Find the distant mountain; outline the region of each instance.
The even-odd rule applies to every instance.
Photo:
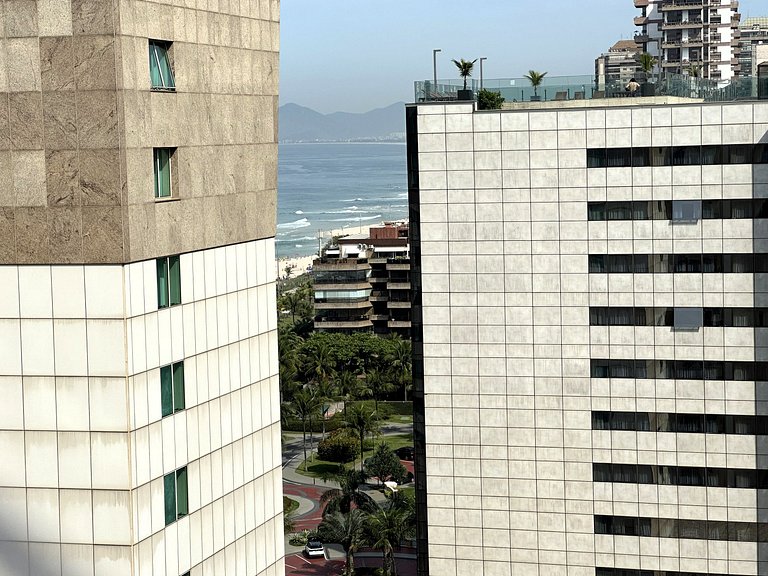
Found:
[[[404,102],[399,102],[389,106],[364,113],[354,113],[338,112],[325,115],[306,107],[290,103],[279,107],[279,141],[285,142],[334,141],[404,141],[405,119]]]

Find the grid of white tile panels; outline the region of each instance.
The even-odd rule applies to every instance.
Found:
[[[759,328],[708,328],[689,333],[660,327],[590,327],[589,306],[756,306],[766,298],[761,278],[752,274],[589,274],[588,254],[742,252],[765,251],[768,233],[753,220],[713,220],[682,226],[663,221],[587,221],[587,202],[604,200],[677,200],[768,196],[768,169],[757,165],[590,168],[586,167],[586,148],[715,144],[750,144],[764,140],[768,129],[768,103],[703,105],[598,107],[570,110],[526,110],[474,113],[470,104],[418,106],[419,179],[430,573],[435,574],[594,574],[595,567],[744,574],[758,574],[758,543],[601,535],[594,533],[594,515],[741,521],[763,520],[755,489],[641,485],[593,483],[592,462],[686,466],[757,467],[756,437],[675,433],[591,431],[591,410],[625,410],[733,414],[756,413],[755,382],[589,378],[591,358],[750,361],[763,357]]]
[[[274,241],[269,239],[181,255],[181,304],[158,310],[156,264],[154,260],[121,266],[0,266],[0,371],[0,449],[5,458],[0,475],[0,508],[6,521],[0,524],[0,557],[13,559],[13,574],[61,574],[176,575],[184,573],[282,574],[282,515],[276,335]],[[163,476],[184,466],[188,469],[189,514],[165,526]],[[184,410],[161,417],[160,366],[184,361]]]

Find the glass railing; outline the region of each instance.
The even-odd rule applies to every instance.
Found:
[[[483,89],[501,93],[507,104],[521,102],[558,101],[611,98],[625,98],[632,95],[626,90],[624,82],[614,81],[598,83],[594,76],[562,76],[558,77],[545,77],[541,85],[534,89],[526,78],[484,79]],[[768,78],[742,77],[725,80],[696,78],[686,75],[667,72],[659,76],[654,76],[647,82],[640,80],[641,88],[635,96],[669,96],[698,99],[715,102],[768,99]],[[415,82],[415,102],[458,101],[458,91],[463,89],[463,80],[440,80],[435,84],[429,80]],[[472,89],[475,97],[480,89],[479,81],[473,79],[468,82],[468,89]]]

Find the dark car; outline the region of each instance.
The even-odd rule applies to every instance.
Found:
[[[414,448],[411,446],[407,446],[396,449],[394,452],[401,460],[412,461],[414,458]]]

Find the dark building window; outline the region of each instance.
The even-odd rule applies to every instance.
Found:
[[[608,148],[601,148],[587,149],[587,167],[594,168],[624,167],[629,166],[641,167],[650,165],[655,166],[683,166],[706,165],[743,164],[763,164],[768,163],[768,147],[764,144],[744,144],[740,145],[720,145],[660,147]]]
[[[658,518],[595,515],[594,520],[595,534],[602,534],[653,537],[752,542],[766,542],[768,534],[768,524],[764,523],[668,519]]]

